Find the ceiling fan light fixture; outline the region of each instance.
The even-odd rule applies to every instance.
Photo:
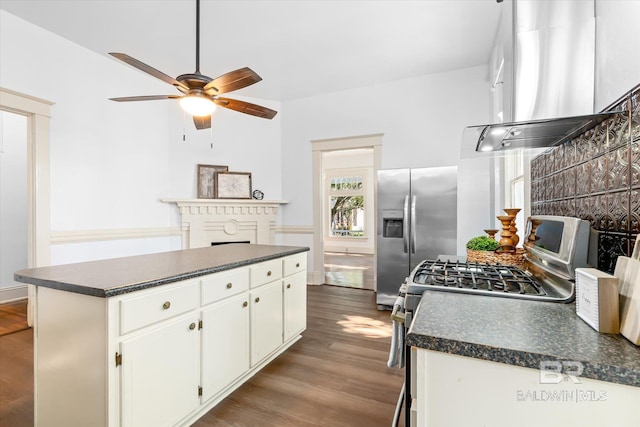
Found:
[[[180,99],[180,104],[183,109],[189,114],[193,116],[200,117],[208,116],[212,114],[216,108],[216,106],[212,100],[208,97],[200,94],[190,94]]]

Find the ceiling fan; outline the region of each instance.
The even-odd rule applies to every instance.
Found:
[[[272,119],[278,112],[259,105],[243,101],[226,98],[219,95],[244,88],[262,80],[260,76],[248,67],[229,72],[213,79],[200,73],[199,67],[200,23],[200,0],[196,0],[196,68],[194,73],[183,74],[173,78],[150,66],[124,53],[108,53],[116,58],[152,76],[172,85],[182,93],[181,95],[159,95],[110,98],[110,100],[121,102],[158,100],[169,99],[180,99],[180,104],[185,111],[193,116],[194,123],[197,129],[211,128],[211,115],[217,106],[263,118]]]

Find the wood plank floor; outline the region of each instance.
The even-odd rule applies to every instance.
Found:
[[[16,332],[27,329],[29,327],[27,323],[27,300],[25,299],[16,301],[0,304],[0,336]]]
[[[375,294],[371,291],[333,286],[308,286],[308,325],[304,337],[193,425],[197,427],[222,426],[252,427],[257,426],[390,426],[397,397],[403,382],[403,370],[386,368],[391,331],[389,313],[376,311]],[[0,337],[0,427],[33,426],[32,343],[32,331],[28,330]]]

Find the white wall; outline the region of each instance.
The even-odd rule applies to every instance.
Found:
[[[452,72],[424,76],[374,86],[284,102],[282,108],[286,116],[282,126],[282,152],[286,154],[283,166],[283,199],[296,201],[283,208],[283,223],[293,225],[309,225],[313,223],[312,214],[313,201],[311,141],[324,139],[373,134],[384,134],[382,150],[382,168],[447,166],[459,165],[458,252],[464,254],[464,245],[469,238],[479,234],[493,222],[489,217],[490,208],[489,185],[489,163],[487,159],[460,160],[460,145],[463,128],[469,125],[487,123],[490,119],[490,87],[486,65]],[[312,242],[310,235],[306,241]]]
[[[28,263],[27,240],[27,124],[26,117],[6,112],[0,112],[0,261],[0,302],[25,297],[27,293],[26,285],[13,281],[13,273],[17,270],[26,268]]]
[[[640,1],[612,0],[596,0],[596,55],[595,78],[595,112],[600,111],[625,94],[632,88],[640,83],[640,56],[637,52],[640,48],[640,27],[638,23],[640,16]]]
[[[195,173],[197,164],[226,164],[233,170],[253,172],[254,186],[263,190],[267,198],[280,198],[280,115],[269,121],[222,109],[216,112],[212,131],[195,131],[189,117],[184,123],[183,115],[172,101],[121,103],[109,101],[108,97],[173,93],[172,87],[127,66],[112,58],[95,53],[12,15],[0,10],[0,86],[54,102],[52,109],[50,140],[51,182],[51,227],[53,235],[75,230],[154,228],[178,225],[177,207],[159,202],[164,197],[195,198]],[[55,245],[52,249],[53,263],[112,257],[120,251],[124,254],[154,252],[176,249],[175,238],[168,235],[164,238],[120,240],[110,245],[88,242]],[[263,105],[279,110],[279,103],[259,101]],[[182,142],[183,127],[186,131],[186,141]],[[214,149],[209,144],[213,135]]]

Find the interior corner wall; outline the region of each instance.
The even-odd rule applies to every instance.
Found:
[[[286,118],[282,126],[282,150],[283,154],[282,187],[283,198],[293,202],[283,208],[283,224],[310,226],[313,221],[313,190],[311,141],[316,140],[373,134],[384,134],[382,148],[382,168],[451,166],[456,164],[459,168],[458,251],[464,254],[464,242],[488,227],[490,207],[490,185],[487,159],[460,160],[462,133],[465,126],[489,122],[490,118],[490,88],[487,65],[444,73],[427,75],[373,86],[283,102],[282,108]]]
[[[621,97],[632,88],[640,83],[640,57],[637,53],[640,43],[640,27],[637,22],[640,15],[640,2],[636,1],[614,0],[595,0],[596,23],[595,72],[595,99],[594,112],[601,111],[613,102]]]

